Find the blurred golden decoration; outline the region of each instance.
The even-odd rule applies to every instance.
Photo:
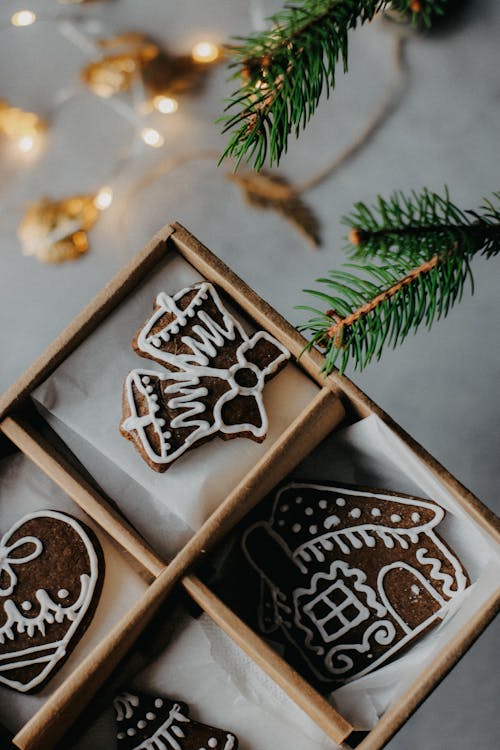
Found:
[[[35,113],[25,111],[19,108],[11,106],[6,100],[0,100],[0,134],[12,141],[21,152],[26,153],[32,151],[40,144],[41,138],[47,127],[46,123]]]
[[[82,80],[91,91],[102,98],[108,98],[116,94],[130,89],[134,81],[138,79],[144,65],[159,54],[159,48],[140,33],[130,33],[102,39],[97,42],[98,46],[103,50],[103,57],[86,65],[81,72]]]
[[[90,248],[87,233],[99,218],[98,199],[104,188],[96,195],[77,195],[58,201],[53,201],[45,197],[34,202],[27,209],[18,227],[18,236],[20,240],[23,254],[33,256],[45,263],[59,263],[78,258]]]
[[[68,5],[75,4],[73,5],[82,4],[88,4],[92,3],[103,2],[103,0],[59,0],[59,3],[63,5]],[[110,0],[105,0],[108,1]]]
[[[175,111],[177,103],[168,106],[163,110],[155,104],[163,98],[175,101],[173,97],[200,89],[205,81],[208,69],[220,56],[219,48],[211,42],[202,42],[195,46],[189,55],[173,55],[142,33],[129,33],[99,40],[98,44],[104,53],[101,58],[86,65],[81,72],[82,80],[91,91],[101,97],[107,98],[130,89],[135,82],[141,80],[146,92],[149,104],[166,113]],[[201,45],[201,55],[196,53],[197,48]]]
[[[263,171],[257,172],[249,171],[241,173],[230,173],[226,176],[241,188],[245,201],[251,206],[261,209],[271,209],[276,211],[281,215],[315,247],[320,245],[320,224],[318,219],[311,208],[305,203],[296,187],[283,177]]]

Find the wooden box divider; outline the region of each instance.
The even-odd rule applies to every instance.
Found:
[[[111,673],[153,616],[165,598],[193,564],[209,549],[285,476],[337,425],[345,413],[340,402],[328,388],[323,388],[223,502],[194,535],[169,565],[165,564],[133,529],[25,419],[12,415],[0,422],[0,431],[57,484],[147,572],[153,581],[145,594],[115,626],[101,643],[79,664],[68,678],[16,735],[15,744],[22,750],[33,750],[51,746],[61,739],[77,714],[81,712],[103,682]],[[337,743],[343,741],[352,730],[352,726],[276,654],[241,622],[239,631],[248,635],[249,641],[245,649],[306,712],[310,714]],[[236,617],[195,577],[190,577],[185,587],[193,598],[196,593],[201,607],[206,602],[211,617],[219,610],[218,622],[230,636],[234,633]]]
[[[326,378],[320,372],[325,360],[318,351],[304,351],[305,339],[221,261],[178,223],[161,229],[150,243],[98,294],[0,400],[0,432],[37,465],[128,554],[149,585],[146,592],[50,697],[14,738],[14,745],[23,750],[45,750],[56,744],[131,647],[175,585],[180,583],[192,599],[338,744],[346,740],[354,728],[316,690],[262,640],[190,570],[250,510],[341,422],[347,411],[355,420],[374,414],[390,427],[452,494],[468,514],[499,544],[500,530],[496,517],[383,411],[347,378],[335,373]],[[317,394],[172,560],[167,565],[114,507],[109,504],[49,442],[40,436],[28,418],[18,416],[34,388],[46,379],[168,253],[178,253],[208,280],[216,283],[231,300],[258,325],[279,339],[299,361],[299,367],[319,385]],[[372,729],[357,747],[361,750],[380,750],[451,668],[498,611],[500,595],[496,594],[472,617]]]

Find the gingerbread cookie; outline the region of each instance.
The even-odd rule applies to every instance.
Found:
[[[116,714],[118,750],[238,750],[238,739],[229,732],[196,722],[189,718],[188,706],[184,703],[161,697],[156,697],[135,691],[121,694],[113,701]]]
[[[263,400],[264,383],[276,375],[289,357],[288,351],[267,332],[260,331],[249,337],[241,326],[227,311],[213,285],[204,282],[182,290],[172,297],[162,292],[158,295],[153,315],[132,341],[136,352],[164,366],[165,372],[142,369],[131,370],[125,381],[123,397],[123,420],[119,428],[124,436],[134,442],[139,452],[152,469],[162,472],[191,447],[199,445],[217,435],[223,438],[246,437],[258,442],[265,440],[268,422]]]
[[[104,561],[100,545],[93,532],[78,520],[64,513],[48,510],[31,513],[14,524],[0,541],[0,683],[21,692],[33,692],[40,689],[62,665],[89,625],[99,600],[104,574]]]
[[[448,603],[468,586],[469,579],[461,563],[434,530],[444,517],[444,510],[435,503],[403,494],[341,486],[292,483],[281,489],[276,496],[270,520],[255,523],[243,533],[243,552],[261,579],[261,600],[259,606],[259,626],[262,632],[283,643],[291,661],[305,665],[320,682],[339,683],[367,674],[397,656],[443,618]]]

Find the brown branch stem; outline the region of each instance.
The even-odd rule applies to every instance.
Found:
[[[386,228],[370,231],[358,229],[353,230],[358,233],[358,240],[356,244],[361,244],[371,239],[394,235],[399,236],[419,236],[425,234],[430,234],[441,231],[446,232],[462,232],[471,236],[475,236],[480,239],[484,238],[484,235],[495,234],[500,234],[500,225],[496,224],[483,224],[458,225],[454,224],[428,225],[420,225]]]
[[[383,302],[392,297],[402,289],[410,285],[418,278],[428,273],[439,264],[442,260],[441,256],[435,255],[429,260],[414,268],[410,272],[387,289],[377,295],[371,300],[360,307],[352,313],[344,318],[339,320],[339,316],[335,313],[334,317],[335,323],[328,328],[324,335],[332,339],[337,347],[342,345],[344,330],[349,327],[360,318],[369,314]]]

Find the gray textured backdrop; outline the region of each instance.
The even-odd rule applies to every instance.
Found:
[[[308,249],[298,235],[275,215],[245,208],[234,186],[208,161],[191,162],[124,201],[129,185],[162,158],[223,145],[214,121],[227,88],[224,69],[215,73],[202,97],[182,102],[178,114],[161,122],[167,142],[161,151],[143,149],[115,186],[116,201],[91,233],[92,251],[78,262],[51,268],[21,256],[15,234],[24,203],[43,194],[57,197],[93,189],[108,181],[114,163],[131,136],[131,126],[104,103],[83,90],[54,113],[46,149],[33,167],[19,167],[13,159],[3,158],[0,188],[0,311],[0,389],[7,387],[119,268],[168,220],[178,219],[241,274],[251,285],[294,323],[302,317],[293,307],[306,299],[300,292],[317,276],[342,262],[340,216],[358,199],[368,200],[397,188],[450,186],[453,198],[464,207],[477,207],[481,197],[498,188],[498,120],[499,108],[498,47],[500,11],[496,0],[481,0],[447,34],[411,40],[408,47],[410,71],[407,88],[396,111],[366,149],[331,180],[308,195],[323,223],[324,246],[318,253]],[[498,329],[500,319],[496,261],[475,263],[476,295],[465,294],[464,302],[429,334],[421,332],[354,380],[490,507],[499,511],[498,466],[500,429]],[[497,748],[500,732],[498,705],[500,686],[498,627],[492,626],[389,746],[392,750]],[[376,25],[352,35],[350,75],[339,79],[338,90],[332,100],[325,102],[301,140],[292,144],[282,169],[291,179],[304,179],[325,163],[362,130],[367,118],[377,107],[393,79],[390,33]],[[87,7],[87,14],[102,21],[105,31],[146,30],[181,52],[199,38],[227,39],[228,35],[247,32],[260,17],[281,4],[243,0],[193,0],[182,2],[117,0]],[[56,90],[71,88],[86,57],[58,34],[52,22],[41,22],[29,29],[0,31],[0,96],[28,109],[50,114]],[[0,13],[3,21],[21,4],[4,0]],[[29,4],[43,11],[58,12],[55,0]]]

